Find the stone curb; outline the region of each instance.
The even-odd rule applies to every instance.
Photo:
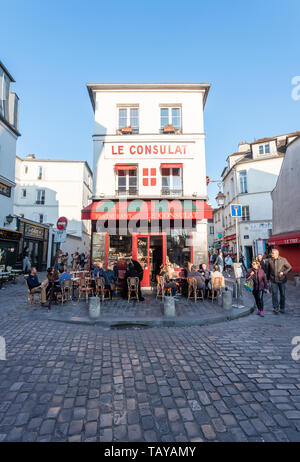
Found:
[[[122,318],[122,320],[118,320],[111,318],[105,319],[91,320],[80,317],[74,317],[69,319],[47,318],[47,321],[61,322],[63,323],[96,326],[112,328],[133,327],[149,328],[158,327],[177,327],[198,326],[214,324],[237,319],[252,314],[254,310],[254,307],[246,307],[242,308],[234,308],[223,313],[212,317],[194,318],[193,319],[187,318],[176,318],[164,317],[148,319],[142,318],[138,319],[126,318]]]

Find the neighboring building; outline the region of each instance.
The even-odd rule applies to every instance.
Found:
[[[16,82],[5,67],[0,60],[0,265],[5,265],[14,266],[16,262],[19,242],[21,235],[18,231],[18,223],[13,214],[14,193],[15,183],[15,170],[16,148],[17,139],[20,135],[18,128],[18,107],[19,99],[17,95],[11,91],[11,84]]]
[[[59,245],[62,250],[69,253],[69,258],[76,251],[83,252],[87,255],[90,251],[90,222],[81,220],[81,209],[87,205],[92,195],[92,172],[86,161],[74,161],[51,159],[38,159],[32,154],[23,159],[17,156],[16,166],[15,214],[38,223],[42,227],[46,224],[52,225],[49,246],[48,265],[53,263],[53,257]],[[54,236],[58,218],[64,216],[68,221],[65,242],[59,244],[55,242]],[[23,247],[29,244],[31,252],[40,253],[38,246],[34,246],[32,239],[24,240]]]
[[[213,245],[214,249],[219,250],[221,249],[222,245],[223,236],[224,230],[224,223],[225,225],[224,218],[224,211],[223,207],[219,207],[219,208],[213,210],[214,233]]]
[[[208,245],[208,249],[211,251],[214,246],[214,219],[212,218],[207,220],[207,227]]]
[[[288,144],[285,156],[275,188],[272,192],[273,208],[273,231],[272,235],[269,239],[269,245],[278,249],[281,256],[286,257],[292,266],[292,272],[300,272],[300,188],[299,184],[300,174],[300,137],[297,137]]]
[[[271,192],[275,186],[284,157],[287,144],[297,137],[298,131],[270,138],[263,138],[250,143],[240,143],[238,152],[228,156],[227,165],[222,174],[224,194],[226,198],[224,208],[224,216],[225,224],[224,228],[223,247],[236,253],[236,240],[235,219],[230,216],[230,204],[242,204],[242,217],[238,223],[239,229],[240,249],[246,260],[248,267],[253,257],[268,250],[268,239],[272,232],[272,205]]]
[[[144,267],[143,286],[150,286],[160,264],[165,263],[167,255],[172,263],[182,266],[188,260],[197,265],[207,261],[207,219],[212,218],[212,212],[207,200],[205,149],[205,139],[203,119],[203,113],[210,84],[172,84],[91,84],[87,85],[95,116],[94,153],[94,175],[93,202],[82,213],[82,218],[92,220],[92,260],[98,257],[103,259],[107,263],[108,259],[132,256],[140,261]]]

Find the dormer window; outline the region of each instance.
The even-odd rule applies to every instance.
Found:
[[[129,107],[125,108],[121,107],[123,108],[119,108],[119,131],[123,134],[138,134],[139,132],[139,108],[137,107]]]
[[[270,152],[270,144],[268,143],[269,144],[260,145],[259,148],[259,154],[261,155],[265,154],[269,154]]]

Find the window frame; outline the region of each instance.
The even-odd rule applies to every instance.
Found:
[[[183,194],[183,171],[182,173],[183,168],[174,167],[171,167],[167,168],[161,168],[161,194],[163,195],[167,195],[174,194],[180,196]],[[175,189],[174,186],[174,182],[173,178],[179,177],[180,179],[180,189]],[[170,179],[170,183],[169,187],[163,185],[163,178],[167,178],[168,176]],[[172,171],[172,174],[167,175],[163,175],[163,170],[167,170]],[[173,175],[173,170],[179,170],[179,175]]]
[[[45,189],[37,189],[36,192],[37,190],[36,200],[36,204],[41,205],[45,205],[45,191],[46,193]],[[39,200],[39,194],[40,192],[40,196],[41,196]]]
[[[182,130],[182,107],[180,106],[175,105],[173,106],[160,106],[160,132],[163,133],[164,133],[164,127],[168,125],[173,125],[175,130],[173,131]],[[173,117],[172,113],[173,109],[178,109],[179,111],[179,127],[174,125],[173,121]],[[163,110],[167,110],[168,112],[168,123],[164,125],[162,125],[162,112]]]
[[[122,130],[122,128],[130,126],[132,127],[132,134],[138,134],[139,132],[139,125],[140,115],[139,106],[133,106],[127,105],[129,106],[119,106],[118,109],[118,120],[117,127],[118,125],[118,130]],[[126,111],[126,124],[124,125],[120,123],[120,112],[122,111]],[[137,112],[137,117],[133,117],[130,112],[134,110],[138,111]],[[133,126],[132,124],[132,120],[134,119],[137,118],[137,126]],[[125,116],[121,118],[125,120]]]
[[[246,221],[250,221],[250,209],[249,205],[244,205],[246,206],[242,206],[242,212],[241,221],[245,222]]]
[[[240,194],[247,194],[248,192],[248,183],[247,179],[248,175],[246,170],[242,170],[244,171],[239,171],[239,186]]]
[[[138,169],[130,170],[123,170],[121,169],[114,172],[116,177],[115,182],[116,188],[116,192],[118,196],[135,195],[138,193]],[[120,189],[119,180],[119,178],[125,178],[125,190],[124,188]],[[130,185],[130,178],[134,178],[136,179],[136,183],[135,187],[131,186]],[[135,173],[136,171],[136,175],[129,175],[129,173],[134,171]],[[123,172],[126,174],[122,176],[120,175],[119,175],[119,172]],[[129,191],[131,187],[132,191]]]

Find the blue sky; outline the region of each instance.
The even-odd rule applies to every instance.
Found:
[[[38,157],[54,157],[88,161],[92,166],[92,149],[93,113],[85,86],[86,82],[208,82],[212,85],[205,111],[207,174],[213,179],[219,179],[228,154],[236,151],[240,141],[279,134],[300,129],[300,102],[292,99],[292,78],[300,74],[300,49],[299,45],[300,15],[300,0],[188,0],[184,2],[176,0],[153,1],[119,0],[104,1],[100,0],[12,0],[1,3],[1,27],[0,58],[16,80],[14,88],[20,98],[20,130],[22,135],[18,142],[17,153],[22,156],[33,152]],[[213,184],[207,189],[212,200],[217,192],[217,186]]]

